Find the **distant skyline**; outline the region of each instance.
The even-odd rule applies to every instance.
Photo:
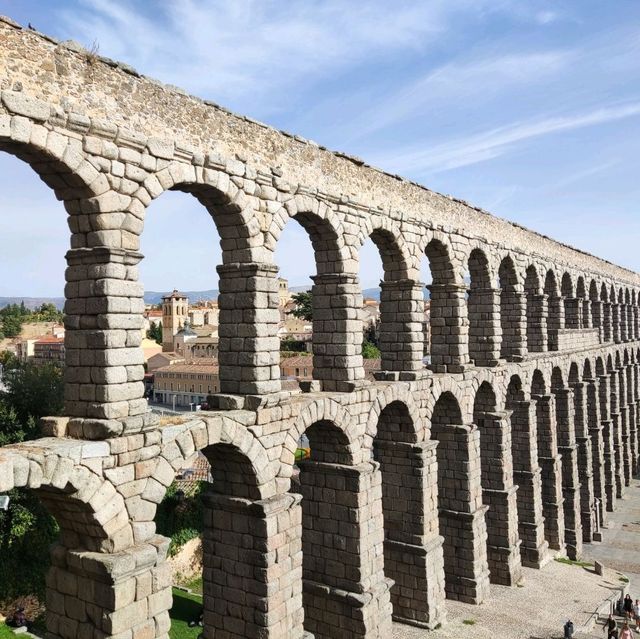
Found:
[[[350,3],[345,0],[175,0],[171,2],[107,0],[0,0],[0,12],[60,39],[73,39],[90,48],[95,42],[100,54],[124,61],[145,74],[275,126],[360,157],[388,171],[397,172],[436,191],[453,194],[495,214],[630,269],[640,271],[639,161],[640,135],[640,3],[634,0],[605,3],[595,0],[445,0]],[[0,152],[0,231],[4,242],[0,256],[0,296],[60,296],[64,287],[64,256],[70,240],[63,207],[25,163]],[[142,239],[141,278],[147,290],[217,288],[216,264],[221,263],[218,237],[208,213],[190,195],[167,193],[151,205]],[[275,256],[282,274],[295,286],[307,284],[315,269],[310,243],[301,226],[288,224]],[[382,274],[378,253],[370,243],[361,253],[362,287],[376,286]],[[183,259],[163,260],[169,251]]]

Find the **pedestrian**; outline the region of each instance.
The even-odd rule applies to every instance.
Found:
[[[624,607],[625,618],[628,620],[633,616],[633,601],[630,594],[625,595],[623,607]]]
[[[634,607],[634,613],[636,624],[636,630],[639,631],[640,629],[640,600],[636,599],[636,601]]]
[[[621,632],[619,636],[619,639],[633,639],[633,633],[627,622],[625,621],[622,628]]]
[[[603,630],[607,633],[607,639],[618,639],[617,624],[612,614],[609,614],[608,619],[605,621]]]

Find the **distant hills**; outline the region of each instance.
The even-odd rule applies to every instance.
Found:
[[[20,304],[24,302],[25,307],[31,310],[41,307],[45,303],[52,303],[60,310],[62,310],[64,305],[64,297],[0,297],[0,308],[3,308],[11,304]]]
[[[32,310],[38,308],[44,303],[53,303],[58,309],[62,310],[64,305],[64,297],[15,297],[0,297],[0,309],[10,304],[19,304],[23,301],[27,308]],[[192,291],[183,291],[192,303],[202,300],[217,300],[219,293],[219,289],[208,289],[210,290]],[[151,304],[156,305],[161,303],[162,297],[168,294],[168,291],[146,291],[144,295],[144,300],[146,304]],[[363,288],[363,297],[378,300],[380,299],[380,291],[379,287]],[[298,292],[309,290],[311,286],[292,286],[289,291]],[[425,299],[429,299],[429,292],[425,288]]]

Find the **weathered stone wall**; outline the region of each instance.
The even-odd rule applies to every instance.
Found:
[[[446,597],[480,604],[492,583],[518,584],[522,565],[542,567],[554,551],[580,556],[582,542],[593,539],[638,468],[639,440],[640,276],[451,199],[164,86],[125,67],[4,21],[0,22],[0,149],[28,162],[65,205],[70,233],[66,295],[65,417],[45,420],[46,438],[0,449],[0,493],[18,486],[34,490],[57,519],[62,531],[48,582],[48,626],[53,637],[167,638],[170,592],[165,540],[156,535],[154,513],[176,473],[198,449],[209,458],[214,478],[206,497],[204,547],[205,637],[320,638],[388,636],[391,619],[430,628],[446,620]],[[144,399],[141,339],[143,285],[138,280],[139,244],[148,205],[170,188],[194,195],[214,219],[221,239],[219,349],[221,394],[214,397],[215,409],[183,425],[159,428]],[[301,392],[281,392],[279,376],[278,295],[274,250],[283,228],[293,218],[308,231],[316,258],[314,285],[314,380]],[[383,367],[374,383],[364,379],[361,354],[362,327],[358,253],[369,236],[379,249],[383,264],[381,345]],[[428,259],[431,270],[431,366],[423,367],[420,260]],[[295,450],[303,433],[310,439],[312,459],[295,467]]]

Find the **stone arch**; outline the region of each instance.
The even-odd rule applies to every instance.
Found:
[[[485,381],[479,387],[475,396],[473,410],[473,420],[479,430],[482,499],[483,505],[489,507],[485,516],[487,532],[487,551],[490,579],[494,583],[513,585],[521,580],[521,571],[517,519],[517,508],[516,495],[513,482],[513,471],[511,426],[507,413],[497,411],[498,406],[495,392],[489,382]]]
[[[358,238],[361,247],[367,237],[371,239],[378,250],[382,263],[384,275],[380,285],[380,322],[378,328],[378,343],[381,353],[381,371],[415,371],[423,369],[424,335],[423,330],[415,330],[424,322],[424,286],[416,278],[416,269],[412,268],[409,254],[399,229],[386,218],[366,218],[366,237],[362,232]]]
[[[289,217],[296,220],[308,233],[314,252],[317,274],[312,276],[313,312],[313,379],[318,380],[325,391],[351,391],[364,377],[361,349],[363,336],[362,329],[362,292],[357,274],[358,266],[357,242],[348,243],[346,239],[354,236],[345,230],[338,215],[326,204],[306,195],[299,194],[287,202],[285,207]],[[342,336],[338,341],[336,335]]]
[[[309,440],[310,458],[298,461],[299,474],[295,488],[302,496],[302,600],[305,611],[304,628],[315,636],[339,636],[347,630],[358,636],[365,636],[372,623],[386,635],[390,633],[391,615],[389,583],[384,578],[384,537],[380,470],[377,462],[354,455],[352,443],[344,429],[354,420],[330,400],[320,400],[305,407],[286,437],[295,436],[303,429]],[[356,593],[362,597],[343,596],[337,602],[332,595],[336,588],[347,594]],[[363,611],[363,596],[377,613]],[[330,619],[325,615],[329,605],[333,611]]]
[[[493,279],[488,258],[482,248],[474,248],[470,253],[467,261],[470,283],[468,291],[467,310],[469,325],[469,336],[468,340],[469,358],[478,366],[493,366],[497,364],[500,353],[501,333],[499,315],[499,299],[493,286]]]
[[[281,466],[279,476],[290,477],[292,469],[295,463],[295,452],[301,437],[314,425],[326,425],[327,431],[327,441],[322,443],[322,457],[325,462],[334,459],[336,463],[353,464],[359,463],[363,458],[358,441],[360,434],[353,418],[341,404],[328,398],[320,398],[305,405],[286,435],[280,460]],[[322,432],[319,426],[316,433],[318,440],[322,440]],[[331,448],[332,444],[335,448],[332,454]]]
[[[225,415],[195,420],[176,426],[166,427],[163,431],[163,442],[154,473],[151,478],[166,489],[174,479],[175,473],[185,467],[196,451],[203,453],[209,461],[217,492],[232,496],[250,499],[265,499],[275,494],[274,477],[275,473],[274,464],[270,463],[268,455],[259,439],[240,422],[233,419],[233,413],[223,414]]]
[[[611,305],[612,340],[618,344],[621,340],[621,327],[620,308],[619,299],[613,282],[610,287],[609,296],[609,301]]]
[[[223,264],[237,262],[261,262],[265,259],[261,252],[262,240],[260,225],[251,198],[234,183],[224,171],[203,168],[177,161],[171,161],[167,166],[147,177],[141,187],[149,196],[135,198],[127,210],[138,221],[139,227],[127,229],[141,235],[148,205],[167,191],[172,190],[191,194],[200,202],[210,215],[216,227],[221,240]]]
[[[405,424],[411,423],[412,433],[410,441],[423,441],[426,437],[426,430],[423,421],[420,417],[419,408],[415,402],[415,398],[408,385],[401,385],[393,384],[384,389],[384,393],[378,394],[368,414],[363,445],[363,449],[370,450],[374,439],[378,436],[378,426],[382,413],[393,403],[398,409],[400,404],[407,417]]]
[[[172,160],[168,165],[146,178],[128,209],[129,217],[122,226],[138,240],[142,234],[149,204],[168,191],[178,191],[192,195],[207,211],[214,223],[222,251],[222,264],[218,264],[220,323],[218,350],[220,385],[220,392],[238,394],[259,394],[278,391],[280,387],[279,351],[272,346],[276,338],[278,316],[276,268],[272,263],[272,254],[264,250],[263,240],[254,200],[235,184],[224,171],[201,167]],[[258,311],[267,331],[256,334],[253,318]],[[238,358],[238,350],[242,350],[243,358]]]
[[[532,376],[531,391],[531,395],[545,395],[547,386],[543,373],[540,369],[535,369]]]
[[[559,332],[562,328],[564,324],[564,309],[555,273],[552,269],[548,269],[545,277],[544,292],[547,297],[548,312],[547,321],[547,330],[548,350],[557,352],[559,344]]]
[[[585,303],[585,309],[590,308],[590,326],[598,331],[598,335],[600,342],[604,341],[603,308],[599,295],[598,286],[595,280],[591,279],[589,284],[588,299]]]
[[[460,282],[452,261],[449,248],[442,240],[435,237],[428,242],[425,249],[432,275],[432,283],[427,287],[430,291],[430,345],[431,367],[434,372],[461,372],[469,359],[467,334],[461,329],[468,324],[465,299],[466,287]]]
[[[271,251],[275,250],[275,245],[279,239],[282,230],[291,219],[295,219],[308,233],[315,255],[316,266],[318,275],[333,273],[344,273],[355,274],[357,270],[357,258],[358,248],[357,244],[347,245],[345,241],[347,234],[338,214],[327,204],[308,195],[299,194],[288,200],[274,217],[274,224],[278,230],[273,239],[273,244],[267,246]]]
[[[21,115],[5,116],[9,119],[0,131],[0,150],[28,163],[42,181],[53,190],[58,200],[63,201],[70,216],[100,211],[107,198],[106,194],[111,190],[106,176],[98,171],[88,160],[82,148],[82,140],[67,135],[59,130],[53,131],[44,124],[49,118],[49,114],[44,112],[51,109],[48,104],[21,94],[7,90],[2,94],[21,100],[39,103],[43,117],[30,119]],[[84,232],[96,231],[101,227],[94,223],[89,230],[86,226]],[[81,211],[80,201],[86,201],[85,210]],[[74,248],[84,246],[77,237],[78,244]],[[72,233],[80,232],[71,228]],[[77,225],[70,220],[69,225]]]
[[[521,286],[513,259],[508,255],[501,260],[498,270],[498,282],[500,289],[500,329],[501,333],[500,356],[509,361],[521,361],[526,353],[526,305]]]
[[[382,512],[384,524],[384,576],[392,579],[391,598],[394,619],[423,624],[431,627],[443,618],[444,587],[441,543],[434,525],[437,515],[435,508],[437,497],[437,467],[435,443],[419,441],[424,433],[418,430],[419,424],[416,408],[412,402],[396,399],[387,392],[376,401],[370,412],[367,433],[374,431],[373,457],[380,465],[382,491]]]
[[[569,385],[573,385],[580,382],[580,375],[578,365],[575,361],[571,361],[569,366],[568,381]]]
[[[400,229],[393,221],[385,217],[367,216],[363,221],[364,228],[359,233],[357,239],[357,250],[361,249],[367,239],[371,239],[378,250],[383,265],[384,281],[411,279],[414,271],[408,248]]]
[[[516,496],[518,528],[518,534],[522,541],[521,556],[523,565],[540,568],[546,560],[548,544],[545,540],[542,513],[542,488],[540,468],[538,463],[537,430],[535,408],[535,402],[529,401],[520,375],[511,375],[507,389],[505,403],[506,410],[512,412],[510,417],[512,440],[511,452],[513,461],[514,483],[519,486]]]
[[[0,492],[6,492],[15,488],[23,488],[33,491],[59,524],[61,541],[65,548],[74,550],[111,553],[121,551],[132,545],[134,538],[131,523],[123,497],[112,483],[69,457],[42,448],[37,441],[2,448],[0,455]]]
[[[122,295],[128,286],[126,267],[113,262],[127,262],[122,253],[120,231],[117,229],[122,215],[113,211],[129,202],[130,198],[114,192],[105,174],[97,170],[89,160],[90,156],[83,149],[83,138],[66,134],[59,126],[55,131],[47,124],[51,107],[46,103],[15,92],[3,92],[5,105],[17,102],[39,113],[38,117],[3,116],[0,128],[0,150],[28,164],[42,181],[51,188],[56,198],[62,202],[68,214],[67,220],[70,236],[66,258],[68,266],[66,273],[65,299],[66,331],[65,342],[66,372],[64,390],[66,415],[78,418],[91,417],[104,418],[111,407],[104,408],[109,391],[101,381],[105,374],[104,367],[97,365],[90,366],[80,365],[89,360],[87,351],[92,350],[95,359],[103,359],[109,349],[102,343],[95,310],[92,314],[88,309],[97,309],[107,318],[106,308],[108,304],[106,288],[114,285],[122,288]],[[98,383],[92,388],[83,383],[84,397],[80,397],[80,379]],[[81,425],[74,435],[87,436]],[[102,405],[96,406],[96,395],[101,395]],[[94,284],[94,279],[107,277],[98,284]],[[91,332],[91,348],[87,343]],[[91,331],[86,330],[85,326],[93,326]],[[86,399],[93,393],[93,401]]]
[[[544,521],[544,532],[545,540],[551,548],[561,550],[565,547],[564,534],[564,520],[560,460],[558,453],[558,439],[556,424],[556,405],[554,393],[557,384],[558,370],[557,366],[551,373],[551,379],[547,382],[539,369],[535,371],[532,380],[532,399],[535,403],[536,434],[537,438],[538,463],[542,470],[541,476],[542,484],[542,502]]]
[[[527,267],[524,284],[526,299],[526,338],[527,350],[530,352],[542,352],[546,351],[548,347],[547,334],[547,312],[548,306],[547,299],[542,293],[540,279],[536,266],[532,264]]]
[[[438,397],[431,416],[431,439],[437,440],[439,525],[441,534],[444,538],[443,549],[446,597],[479,604],[487,595],[489,574],[486,551],[486,536],[485,509],[482,505],[482,493],[480,481],[479,454],[479,435],[476,426],[462,424],[462,413],[459,403],[450,391],[444,391]]]

